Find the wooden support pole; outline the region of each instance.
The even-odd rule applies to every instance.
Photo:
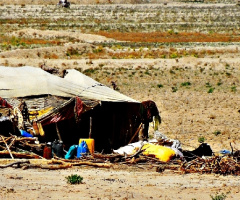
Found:
[[[55,123],[56,125],[56,129],[59,140],[62,141],[62,140],[59,129],[57,123]]]
[[[89,138],[92,138],[92,117],[90,117],[90,125],[89,134]]]
[[[130,144],[132,141],[138,133],[142,126],[142,123],[141,123],[138,128],[137,130],[129,142]]]

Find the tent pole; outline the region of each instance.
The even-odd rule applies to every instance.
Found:
[[[90,125],[89,134],[89,138],[92,138],[92,117],[90,117]]]
[[[62,140],[59,130],[57,123],[55,123],[56,125],[56,129],[59,140],[62,141]]]
[[[132,141],[136,136],[140,130],[142,126],[142,123],[141,123],[135,133],[132,137],[128,144],[130,144]]]

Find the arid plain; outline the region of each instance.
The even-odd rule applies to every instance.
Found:
[[[230,150],[230,141],[236,150],[240,148],[239,138],[240,110],[240,85],[239,18],[240,8],[236,4],[212,3],[197,3],[161,2],[153,4],[140,4],[136,3],[118,4],[111,2],[104,2],[88,4],[78,4],[75,0],[69,9],[56,7],[57,2],[35,1],[0,1],[0,65],[7,66],[30,66],[39,67],[44,64],[49,67],[61,69],[75,68],[98,81],[111,87],[111,81],[115,81],[121,93],[140,101],[149,100],[155,101],[159,109],[162,119],[162,123],[158,130],[170,138],[179,140],[183,148],[191,150],[198,147],[200,138],[208,142],[216,154],[223,149]],[[239,176],[228,176],[193,174],[184,175],[168,171],[159,174],[153,169],[149,171],[133,167],[128,168],[116,166],[110,169],[94,169],[87,167],[81,167],[68,170],[51,171],[41,170],[1,169],[0,199],[111,199],[209,199],[217,193],[227,194],[227,199],[239,199]],[[84,184],[73,186],[67,184],[64,177],[76,172],[84,177]],[[154,134],[150,129],[150,138]]]

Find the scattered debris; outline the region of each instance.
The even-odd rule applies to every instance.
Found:
[[[0,140],[0,147],[2,150],[0,153],[0,158],[9,158],[11,153],[14,160],[10,163],[4,165],[0,165],[0,168],[5,168],[10,167],[26,169],[33,168],[38,168],[51,170],[66,169],[78,166],[88,166],[102,168],[113,168],[118,165],[134,166],[143,169],[147,169],[155,168],[157,172],[162,173],[167,170],[172,170],[173,172],[181,174],[186,173],[190,173],[211,174],[211,173],[223,175],[240,175],[240,163],[237,158],[230,154],[221,156],[197,157],[189,161],[187,159],[183,159],[176,156],[167,161],[163,161],[156,156],[148,154],[149,155],[143,154],[147,147],[143,148],[145,144],[150,144],[145,142],[140,142],[127,145],[127,148],[120,148],[121,150],[116,150],[111,154],[104,154],[95,152],[92,154],[83,154],[80,158],[66,159],[55,156],[49,160],[44,158],[39,154],[44,153],[38,149],[42,150],[45,144],[35,144],[36,138],[26,138],[14,136],[6,137],[1,135]],[[38,159],[38,164],[31,161],[35,160]],[[132,146],[131,151],[125,151]],[[34,152],[38,150],[38,154]]]
[[[184,173],[199,173],[204,174],[204,173],[208,174],[215,173],[213,174],[228,175],[240,175],[240,162],[239,162],[232,157],[230,156],[212,156],[214,157],[204,158],[197,158],[189,162],[185,162],[181,165],[180,170]]]
[[[199,157],[206,156],[212,156],[213,154],[213,152],[209,144],[205,143],[202,143],[198,148],[192,151],[183,151],[184,158],[188,161],[190,161]]]

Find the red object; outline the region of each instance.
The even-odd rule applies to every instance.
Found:
[[[9,103],[8,104],[6,100],[0,97],[0,107],[7,108],[12,108],[12,107]]]
[[[43,120],[41,120],[42,127],[43,126],[53,123],[56,123],[64,120],[71,119],[73,117],[74,117],[73,107],[73,103],[71,103],[59,109],[59,111],[55,112],[49,112],[52,114],[48,116],[48,117]]]
[[[74,110],[77,117],[78,117],[82,114],[83,110],[83,101],[78,97],[76,97]]]
[[[45,146],[43,152],[43,157],[47,159],[51,159],[52,157],[52,150],[50,146]]]

